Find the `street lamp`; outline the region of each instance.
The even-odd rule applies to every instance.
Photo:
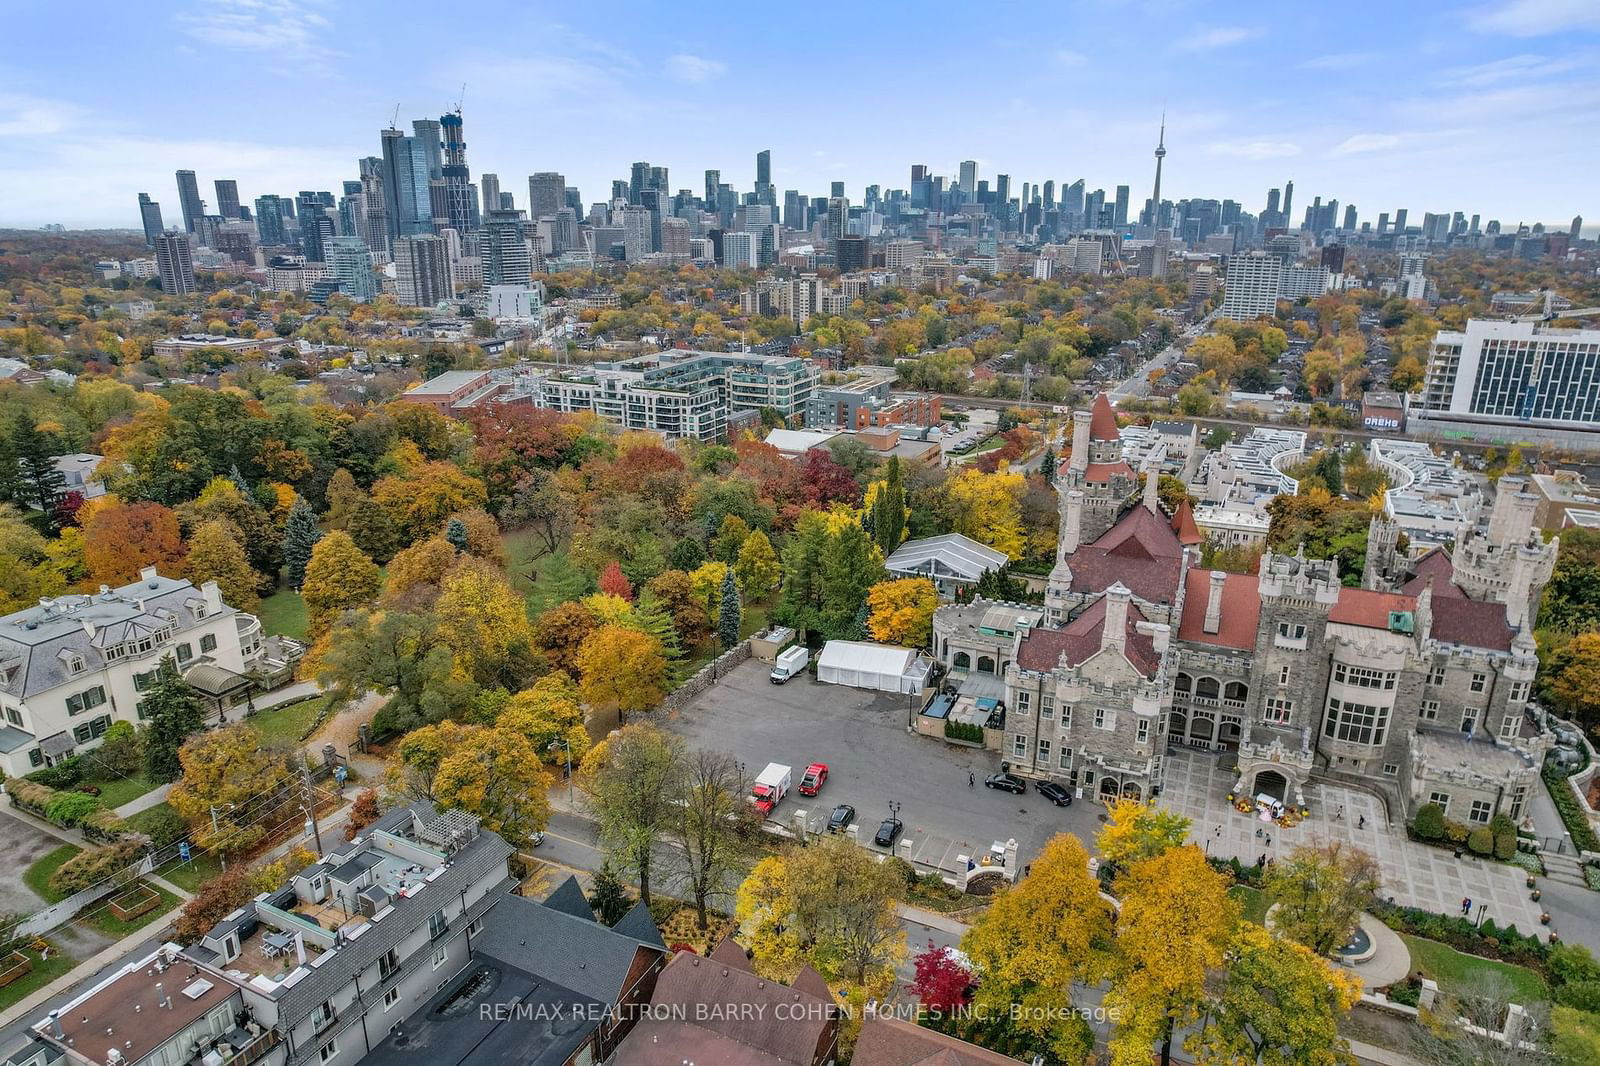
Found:
[[[570,744],[566,738],[558,737],[547,744],[546,751],[552,750],[559,743],[565,750],[565,765],[569,794],[569,806],[574,805],[572,766]]]
[[[897,823],[899,822],[898,815],[903,805],[898,801],[890,800],[888,804],[891,820]]]

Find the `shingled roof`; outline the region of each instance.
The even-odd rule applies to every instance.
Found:
[[[1471,600],[1464,597],[1449,599],[1432,612],[1430,635],[1438,640],[1459,645],[1503,652],[1511,649],[1514,633],[1507,621],[1504,605],[1498,602]]]
[[[1435,548],[1418,560],[1413,569],[1413,575],[1399,590],[1407,595],[1417,595],[1432,582],[1432,595],[1437,598],[1465,599],[1467,594],[1453,583],[1453,563],[1447,553],[1441,548]]]
[[[863,1022],[852,1059],[853,1066],[1017,1066],[1018,1060],[924,1027],[881,1015],[870,1015]]]
[[[1140,504],[1133,507],[1095,541],[1079,547],[1068,559],[1072,574],[1071,590],[1076,593],[1099,594],[1120,580],[1136,597],[1149,603],[1174,603],[1182,570],[1183,547],[1168,521]]]
[[[1101,392],[1096,398],[1092,407],[1092,416],[1090,426],[1090,440],[1104,442],[1121,440],[1116,421],[1115,413],[1107,394]]]
[[[1065,627],[1031,630],[1018,647],[1016,662],[1022,668],[1042,672],[1054,670],[1064,657],[1067,666],[1078,666],[1101,650],[1108,600],[1103,596]],[[1147,620],[1135,603],[1128,606],[1124,645],[1126,658],[1143,676],[1153,676],[1159,665],[1159,657],[1149,636],[1137,630],[1137,623]]]
[[[1205,633],[1204,624],[1209,603],[1211,571],[1197,568],[1187,572],[1185,599],[1177,635],[1180,641],[1251,651],[1255,647],[1261,607],[1258,577],[1247,574],[1227,574],[1222,593],[1219,631],[1215,633]]]
[[[1186,546],[1200,545],[1205,539],[1199,530],[1193,516],[1193,511],[1187,496],[1181,501],[1170,522],[1180,544]]]

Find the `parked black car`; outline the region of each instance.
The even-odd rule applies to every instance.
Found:
[[[986,778],[984,783],[987,788],[1004,790],[1014,794],[1021,795],[1026,792],[1026,783],[1020,778],[1006,772],[1000,772]]]
[[[841,832],[845,829],[855,820],[856,814],[854,807],[848,804],[841,804],[832,809],[827,826],[828,832],[833,833]]]
[[[1073,796],[1068,790],[1056,782],[1046,780],[1036,784],[1035,791],[1040,795],[1059,807],[1066,807],[1071,805],[1073,801]]]
[[[903,830],[902,822],[896,818],[889,818],[881,822],[874,839],[874,844],[883,847],[892,847]]]

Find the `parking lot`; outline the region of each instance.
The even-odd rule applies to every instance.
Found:
[[[1055,832],[1072,831],[1089,842],[1098,828],[1101,808],[1085,802],[1062,810],[1031,792],[1020,796],[983,787],[983,777],[999,770],[1000,755],[909,734],[906,727],[911,708],[907,697],[818,683],[805,674],[781,686],[768,681],[769,665],[752,659],[730,672],[665,725],[693,746],[727,752],[744,764],[747,777],[754,778],[771,761],[791,766],[791,786],[797,787],[805,766],[816,760],[830,765],[830,779],[814,800],[791,791],[771,817],[789,826],[803,809],[811,826],[821,828],[835,804],[852,804],[861,840],[868,843],[894,801],[902,804],[899,814],[916,863],[954,873],[959,855],[983,855],[995,841],[1018,840],[1018,861],[1026,864]],[[968,787],[969,771],[977,781]]]

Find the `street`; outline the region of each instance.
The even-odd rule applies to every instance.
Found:
[[[1149,394],[1149,375],[1157,369],[1164,369],[1176,362],[1184,350],[1175,342],[1163,349],[1110,391],[1110,397],[1113,403],[1124,397],[1142,397]],[[1215,317],[1214,313],[1188,327],[1180,336],[1185,340],[1191,340],[1205,332]]]

